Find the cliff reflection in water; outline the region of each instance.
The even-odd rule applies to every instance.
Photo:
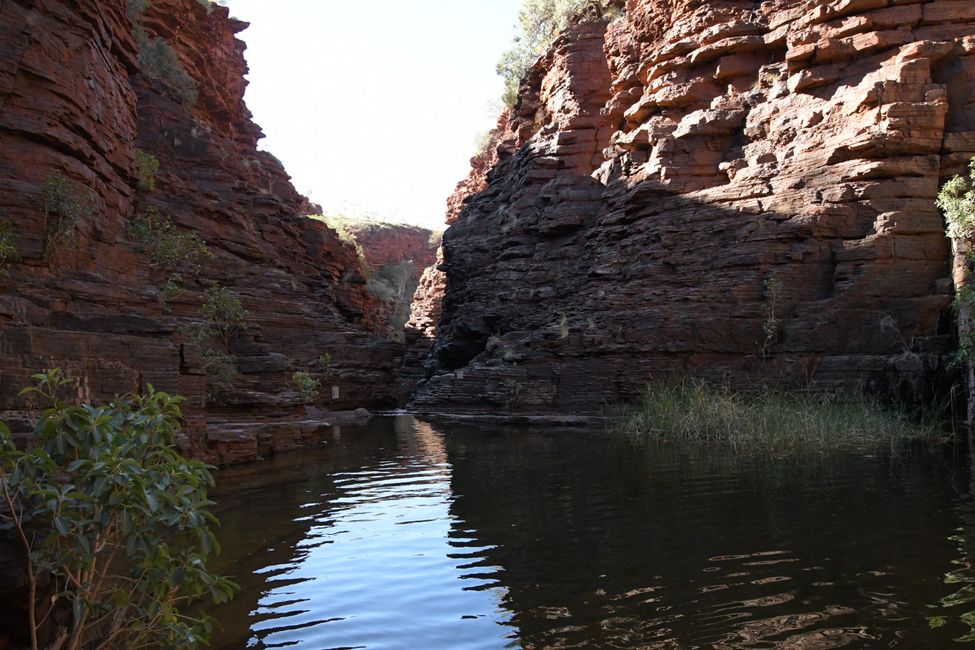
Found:
[[[427,425],[405,417],[376,420],[371,426],[340,429],[320,449],[285,455],[262,464],[223,470],[218,477],[217,499],[224,553],[220,570],[234,575],[244,589],[233,603],[213,610],[224,630],[215,636],[214,648],[271,647],[395,647],[421,638],[423,647],[504,647],[507,615],[498,604],[503,595],[491,577],[480,577],[470,564],[485,553],[465,534],[466,527],[450,518],[450,472],[442,436]],[[485,567],[486,576],[494,575],[494,567]]]
[[[436,427],[400,418],[379,420],[364,428],[347,429],[321,449],[221,472],[217,497],[224,547],[223,570],[235,574],[245,590],[233,604],[213,610],[226,629],[214,647],[386,648],[615,647],[941,647],[966,634],[961,607],[943,601],[961,586],[943,582],[944,575],[967,560],[961,541],[971,539],[967,469],[951,450],[918,448],[877,455],[837,454],[827,459],[737,460],[721,449],[660,447],[597,432],[479,430],[462,427]]]

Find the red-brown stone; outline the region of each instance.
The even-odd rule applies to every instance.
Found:
[[[934,202],[940,183],[975,153],[973,86],[975,72],[975,21],[970,2],[947,0],[921,4],[896,0],[730,0],[628,0],[626,15],[606,26],[585,24],[562,37],[528,74],[516,106],[502,118],[488,150],[448,204],[451,226],[444,236],[445,297],[428,378],[413,401],[421,411],[593,412],[638,393],[647,381],[677,374],[695,374],[744,385],[761,382],[785,386],[878,389],[916,400],[943,369],[951,341],[949,249]],[[780,287],[772,310],[771,279]],[[765,327],[771,320],[775,335],[766,343]]]
[[[0,417],[26,429],[33,405],[16,396],[34,371],[57,366],[79,379],[79,398],[104,400],[119,392],[141,390],[147,383],[187,396],[185,449],[214,462],[234,462],[307,443],[326,416],[313,418],[290,380],[296,370],[311,371],[323,384],[317,410],[394,406],[399,396],[395,378],[403,347],[375,335],[374,301],[366,290],[354,249],[324,225],[302,217],[311,207],[294,189],[280,162],[255,146],[261,135],[242,99],[245,87],[244,44],[234,36],[247,25],[228,17],[228,9],[191,0],[154,0],[133,25],[122,0],[41,1],[0,3],[0,216],[13,222],[22,263],[12,264],[0,284]],[[170,217],[179,229],[199,234],[213,254],[198,281],[186,276],[186,290],[164,306],[159,289],[168,274],[151,269],[146,249],[133,241],[126,228],[135,214],[151,206]],[[215,281],[237,294],[248,312],[246,329],[231,342],[242,377],[230,389],[208,396],[199,347],[191,335],[200,318],[203,289]],[[48,260],[42,255],[45,238],[43,199],[46,180],[56,173],[93,190],[93,209],[79,216],[73,239]],[[174,99],[163,82],[148,77],[139,67],[137,29],[167,41],[198,88],[198,99],[189,107]],[[137,148],[154,155],[161,162],[154,192],[138,190]],[[327,353],[332,361],[326,370],[318,360]]]

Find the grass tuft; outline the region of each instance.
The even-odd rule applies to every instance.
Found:
[[[688,378],[672,382],[651,384],[634,404],[618,408],[612,420],[618,430],[672,442],[689,441],[723,442],[740,451],[782,453],[794,450],[825,451],[841,448],[872,447],[912,439],[937,439],[943,437],[942,423],[934,413],[914,417],[886,406],[878,399],[863,395],[838,397],[834,395],[784,392],[764,389],[748,392],[736,392],[726,387],[713,386],[701,380]]]

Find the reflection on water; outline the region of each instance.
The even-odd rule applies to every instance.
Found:
[[[917,448],[875,455],[843,454],[826,459],[740,460],[717,448],[653,446],[599,432],[477,430],[463,427],[435,428],[408,418],[380,419],[363,428],[347,427],[317,450],[281,456],[266,463],[220,471],[216,495],[224,555],[217,569],[233,575],[244,587],[236,601],[212,610],[226,630],[214,638],[216,648],[670,648],[721,648],[950,647],[970,632],[963,613],[975,609],[975,579],[968,550],[975,522],[965,462],[950,450]]]

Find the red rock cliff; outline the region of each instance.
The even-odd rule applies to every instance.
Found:
[[[934,200],[941,182],[975,153],[975,5],[967,0],[628,0],[626,15],[608,25],[584,25],[563,36],[529,74],[516,107],[501,119],[490,149],[450,201],[452,225],[444,236],[446,291],[431,377],[414,400],[419,410],[482,410],[485,398],[499,410],[588,412],[633,395],[650,379],[681,373],[818,388],[867,386],[915,398],[941,368],[951,343],[949,249]]]
[[[367,262],[374,269],[384,266],[409,261],[416,267],[417,277],[428,267],[435,263],[439,239],[433,231],[415,226],[378,222],[361,221],[352,223],[349,228],[362,248]]]
[[[314,437],[320,425],[311,421],[290,376],[297,370],[308,370],[323,383],[316,405],[323,410],[396,404],[394,381],[400,347],[370,333],[372,301],[359,272],[355,250],[322,224],[299,216],[305,205],[276,158],[255,148],[261,134],[244,104],[244,44],[234,36],[247,25],[228,17],[228,9],[191,0],[153,0],[143,13],[128,16],[124,0],[41,1],[0,3],[0,217],[11,221],[22,262],[9,266],[0,297],[0,416],[25,426],[30,414],[15,393],[40,369],[58,366],[80,379],[80,397],[99,400],[149,384],[187,396],[188,434],[183,444],[197,454],[218,462],[232,462],[303,444]],[[169,217],[179,231],[202,237],[214,257],[202,261],[199,278],[183,268],[183,290],[165,301],[161,290],[169,275],[152,267],[148,248],[132,240],[129,225],[150,207]],[[239,375],[228,387],[208,378],[194,334],[199,328],[204,290],[215,282],[229,289],[247,309],[246,326],[229,341]],[[66,239],[54,249],[45,203],[52,179],[91,201],[74,214]],[[190,98],[180,81],[146,69],[146,46],[162,42],[174,56],[161,62],[189,76]],[[139,189],[139,148],[159,160],[154,190]],[[327,353],[332,361],[326,368],[318,359]]]

